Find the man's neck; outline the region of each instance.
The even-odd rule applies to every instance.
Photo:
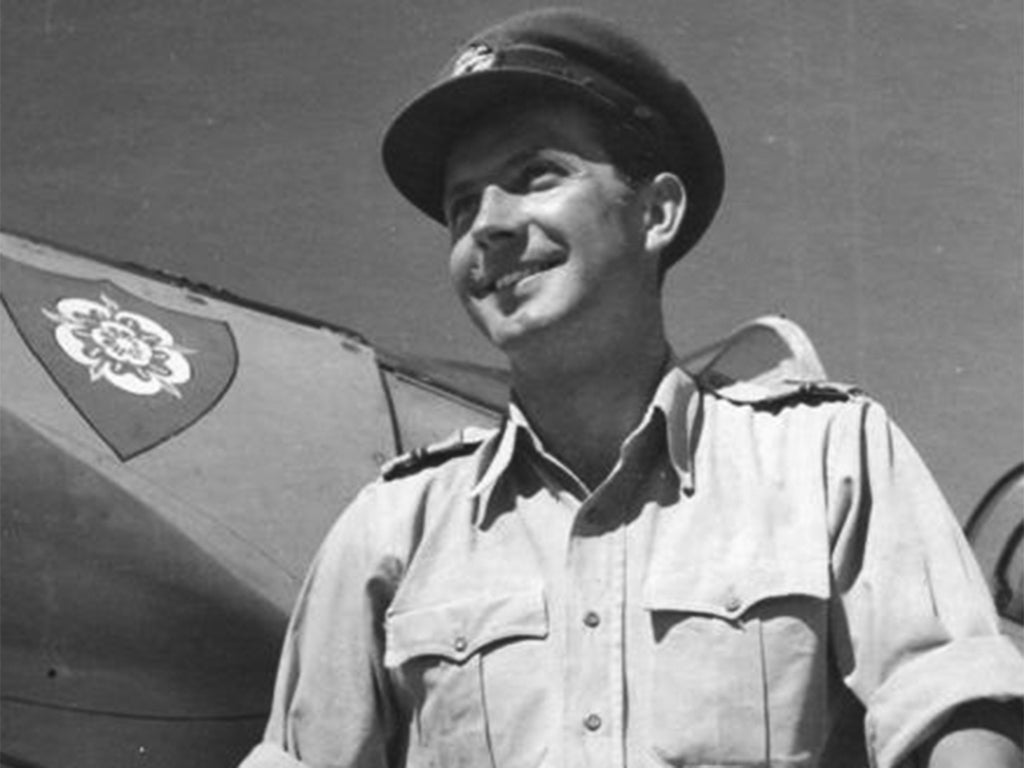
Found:
[[[512,366],[513,387],[518,402],[548,450],[558,457],[591,489],[596,488],[610,472],[617,461],[622,443],[640,422],[663,374],[670,354],[665,335],[658,333],[589,361],[573,360],[568,355],[543,367]]]

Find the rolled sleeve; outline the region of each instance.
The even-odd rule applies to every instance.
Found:
[[[879,766],[897,765],[922,739],[933,732],[957,706],[967,701],[984,698],[1007,699],[1020,697],[1024,682],[1020,656],[1010,642],[1001,636],[963,638],[919,657],[899,668],[869,702],[866,732],[869,744]]]
[[[833,643],[836,660],[844,680],[866,707],[867,748],[873,765],[885,768],[898,765],[962,703],[982,698],[1005,699],[1024,696],[1024,662],[1008,639],[1002,636],[988,588],[956,520],[918,454],[880,406],[867,400],[839,426],[829,462],[832,539],[832,570],[837,600],[833,608]]]
[[[309,571],[290,619],[281,655],[270,716],[263,741],[242,764],[247,768],[306,766],[310,768],[375,768],[395,764],[401,759],[395,750],[402,750],[398,711],[383,662],[383,618],[402,568],[384,543],[390,534],[381,528],[389,516],[377,506],[372,485],[343,513],[324,542]]]

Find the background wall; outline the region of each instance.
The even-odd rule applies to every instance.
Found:
[[[715,0],[637,0],[628,4],[596,0],[582,5],[625,20],[654,45],[697,92],[719,130],[727,161],[727,199],[709,234],[673,273],[665,286],[671,337],[681,351],[702,345],[756,314],[784,312],[808,330],[835,379],[857,382],[884,403],[914,440],[962,517],[989,485],[1024,453],[1024,312],[1022,308],[1022,5],[1011,0]],[[510,0],[439,0],[430,4],[372,0],[91,0],[87,3],[5,1],[2,5],[2,227],[116,259],[135,261],[359,330],[373,342],[397,352],[502,364],[466,321],[446,286],[446,235],[390,190],[378,161],[378,139],[390,116],[426,82],[468,33],[532,4]]]

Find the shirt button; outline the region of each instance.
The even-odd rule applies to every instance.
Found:
[[[460,653],[466,650],[468,646],[468,642],[466,638],[462,636],[458,636],[455,640],[453,644],[455,651]]]
[[[602,726],[602,721],[599,715],[592,713],[587,716],[584,720],[584,724],[587,729],[591,731],[596,731]]]
[[[585,625],[588,627],[593,628],[597,627],[601,621],[599,614],[594,611],[587,611],[583,619]]]
[[[733,595],[728,598],[725,604],[725,609],[729,612],[733,612],[737,611],[741,607],[742,603],[741,599],[737,596]]]

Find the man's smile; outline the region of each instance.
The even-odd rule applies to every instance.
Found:
[[[558,266],[563,261],[547,260],[548,261],[536,262],[522,265],[515,269],[502,273],[495,278],[484,283],[481,287],[481,295],[498,292],[513,287],[527,278]]]
[[[461,137],[447,161],[444,183],[451,244],[449,267],[456,291],[474,322],[495,345],[511,357],[523,358],[535,354],[545,345],[574,345],[574,355],[599,357],[610,342],[609,328],[622,337],[635,326],[645,334],[658,310],[657,260],[645,251],[647,219],[644,208],[651,195],[632,186],[616,168],[602,142],[596,116],[579,104],[541,101],[481,119]],[[585,328],[600,328],[599,332],[579,337]]]

